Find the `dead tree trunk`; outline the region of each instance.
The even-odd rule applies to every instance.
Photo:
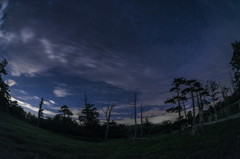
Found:
[[[109,124],[111,117],[113,111],[116,105],[115,102],[111,101],[113,102],[108,102],[108,105],[107,103],[105,110],[103,107],[102,110],[107,121],[107,127],[105,137],[106,140],[108,138],[109,128]]]
[[[40,119],[41,114],[43,110],[42,111],[43,98],[42,98],[39,106],[38,117],[37,123],[37,127],[39,127]]]
[[[137,96],[137,94],[135,91],[134,98],[134,109],[135,123],[135,132],[134,141],[136,139],[137,135],[137,122],[136,117],[137,113],[135,112],[137,112],[136,107],[136,102],[137,98],[136,100]]]
[[[143,137],[143,111],[142,102],[141,104],[141,109],[140,107],[141,113],[141,137]]]

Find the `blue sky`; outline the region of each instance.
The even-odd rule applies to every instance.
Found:
[[[174,95],[169,92],[173,78],[182,77],[189,79],[197,78],[201,79],[220,80],[223,85],[230,86],[228,71],[232,53],[231,43],[240,39],[240,20],[239,1],[210,1],[205,0],[185,1],[172,0],[168,1],[146,1],[115,0],[97,1],[91,0],[87,1],[81,0],[38,0],[1,0],[0,31],[0,61],[4,58],[9,62],[7,67],[8,75],[3,78],[10,84],[11,96],[27,111],[36,112],[42,96],[45,102],[43,107],[45,116],[55,115],[62,105],[67,105],[76,115],[84,97],[85,90],[99,111],[101,120],[103,118],[101,108],[106,102],[114,100],[117,105],[115,111],[118,115],[113,118],[119,123],[132,123],[133,109],[129,106],[129,99],[133,98],[135,91],[139,92],[137,104],[150,105],[152,117],[151,122],[158,123],[169,119],[174,120],[178,114],[167,114],[164,110],[172,105],[164,104],[164,101]]]

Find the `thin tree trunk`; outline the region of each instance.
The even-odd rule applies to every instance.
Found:
[[[134,108],[135,122],[135,134],[134,141],[136,139],[137,135],[137,126],[136,113],[136,93],[135,91],[134,104]]]
[[[199,100],[198,93],[196,93],[197,100],[199,113],[199,126],[200,124],[200,104]]]
[[[107,120],[107,128],[105,136],[106,141],[108,137],[109,127],[109,120]]]
[[[194,98],[193,92],[191,91],[192,100],[193,110],[193,117],[192,130],[193,135],[195,135],[196,131],[196,122],[195,111]]]
[[[200,115],[199,113],[200,117],[200,127],[202,130],[203,126],[203,106],[202,97],[200,93],[199,97],[200,95],[200,113],[199,111]]]
[[[143,114],[142,102],[141,104],[141,110],[140,108],[141,112],[141,137],[143,137],[143,117],[142,112]]]
[[[43,98],[42,98],[39,106],[38,117],[37,123],[37,127],[39,127],[40,119],[41,112],[42,110]]]
[[[185,118],[187,118],[186,110],[184,100],[183,102],[184,110]]]
[[[179,89],[177,88],[178,104],[179,108],[178,114],[179,112],[179,120],[181,120],[181,115],[180,102],[179,93]],[[183,132],[182,131],[182,127],[181,129],[182,125],[181,127],[182,124],[180,124],[179,129],[179,133]]]

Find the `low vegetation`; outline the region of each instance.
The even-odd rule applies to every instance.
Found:
[[[142,158],[183,159],[217,159],[226,158],[232,159],[234,157],[237,146],[237,137],[240,132],[240,118],[230,120],[220,123],[214,124],[209,126],[205,126],[205,134],[191,136],[187,133],[191,130],[186,130],[181,134],[174,132],[169,135],[167,134],[156,136],[147,140],[137,140],[133,142],[129,139],[111,139],[106,141],[100,139],[92,140],[85,138],[66,136],[48,131],[37,127],[22,121],[6,113],[0,113],[0,149],[1,159],[9,158],[13,159],[30,158],[40,159],[49,158],[54,159],[69,158],[73,159],[86,158]]]

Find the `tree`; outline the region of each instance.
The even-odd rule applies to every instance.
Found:
[[[182,101],[184,113],[185,114],[185,118],[187,118],[187,115],[185,105],[185,101],[186,103],[188,98],[186,96],[186,92],[182,91],[181,92],[180,101]]]
[[[135,132],[133,137],[129,136],[130,139],[134,141],[135,141],[135,140],[137,136],[137,118],[136,120],[137,116],[137,102],[136,104],[137,100],[137,91],[136,93],[135,91],[133,100],[130,100],[130,102],[134,101],[133,102],[131,105],[133,106],[134,110],[134,114],[135,128]]]
[[[3,75],[7,75],[6,69],[5,68],[8,63],[5,58],[0,64],[0,110],[6,111],[8,106],[9,106],[9,99],[11,98],[9,92],[10,92],[8,84],[5,83],[2,78]]]
[[[43,99],[42,97],[40,104],[39,105],[38,118],[37,123],[37,127],[39,127],[40,119],[42,116],[43,118],[43,111],[42,107],[43,103]]]
[[[147,121],[148,118],[148,114],[145,113],[149,113],[148,110],[149,110],[149,106],[142,106],[142,102],[141,104],[140,111],[141,126],[141,137],[143,137],[143,126],[144,122],[143,124],[143,118],[146,118]]]
[[[203,100],[204,100],[206,96],[209,96],[209,93],[206,88],[203,87],[204,82],[203,81],[201,82],[196,81],[194,84],[195,87],[195,91],[197,99],[199,114],[199,120],[200,130],[204,129],[203,128],[203,110],[204,104]]]
[[[181,78],[174,78],[174,80],[172,84],[173,87],[170,90],[170,92],[176,92],[177,94],[177,96],[175,96],[172,98],[165,101],[165,103],[169,103],[176,104],[177,101],[178,105],[177,107],[173,107],[169,109],[167,109],[165,110],[169,113],[170,111],[170,113],[174,112],[178,112],[179,116],[179,120],[181,120],[181,114],[182,108],[180,102],[181,98],[180,93],[181,88],[180,90],[180,85],[185,83],[185,79],[183,77]],[[179,132],[181,132],[181,127],[180,125]]]
[[[197,129],[196,122],[195,107],[195,103],[194,99],[195,95],[194,97],[195,88],[194,83],[198,81],[194,79],[192,80],[187,80],[185,81],[185,85],[189,87],[187,89],[186,87],[183,91],[183,92],[191,94],[190,95],[192,100],[193,114],[192,129],[192,134],[194,135],[196,133]]]
[[[227,97],[228,95],[227,94],[229,91],[229,89],[224,86],[225,87],[222,87],[220,81],[219,82],[219,87],[220,85],[221,92],[223,99],[224,107],[227,107],[228,104],[229,106],[228,98]],[[225,109],[226,115],[226,117],[230,116],[230,110],[227,108]]]
[[[70,111],[68,106],[67,105],[63,105],[60,109],[61,110],[57,110],[62,113],[63,113],[63,117],[66,118],[66,114],[68,118],[74,114]]]
[[[230,67],[231,65],[233,72],[234,70],[234,80],[235,78],[234,82],[235,86],[237,92],[239,93],[240,89],[240,40],[239,42],[235,41],[235,43],[231,43],[233,50],[234,48],[232,59],[231,57]]]
[[[98,114],[96,107],[95,109],[94,104],[90,104],[88,101],[87,96],[85,91],[85,100],[84,98],[85,103],[85,107],[81,112],[82,115],[79,116],[79,120],[81,124],[82,125],[87,127],[91,129],[91,127],[93,127],[99,124],[99,118],[98,120],[99,114],[99,112]]]
[[[215,117],[215,121],[217,121],[217,115],[216,104],[215,102],[220,98],[216,96],[221,92],[218,91],[219,87],[219,85],[215,82],[217,81],[213,81],[209,80],[207,82],[207,89],[209,90],[211,99],[210,99],[213,105],[212,105],[214,112]]]
[[[68,120],[71,120],[70,116],[74,115],[73,114],[69,109],[70,108],[66,105],[63,105],[59,111],[58,109],[58,111],[63,113],[62,126],[62,132],[65,133],[65,128],[67,125],[66,123],[68,118]],[[66,116],[67,114],[67,118]]]
[[[11,101],[10,99],[9,104],[10,102],[9,112],[10,114],[20,119],[25,119],[26,115],[26,113],[23,109],[23,108],[19,106],[17,101]]]
[[[107,103],[105,110],[103,107],[102,110],[107,121],[107,128],[105,136],[105,139],[109,138],[108,137],[109,127],[109,123],[111,118],[112,112],[114,109],[116,105],[114,101],[110,102],[108,102],[108,105]]]

